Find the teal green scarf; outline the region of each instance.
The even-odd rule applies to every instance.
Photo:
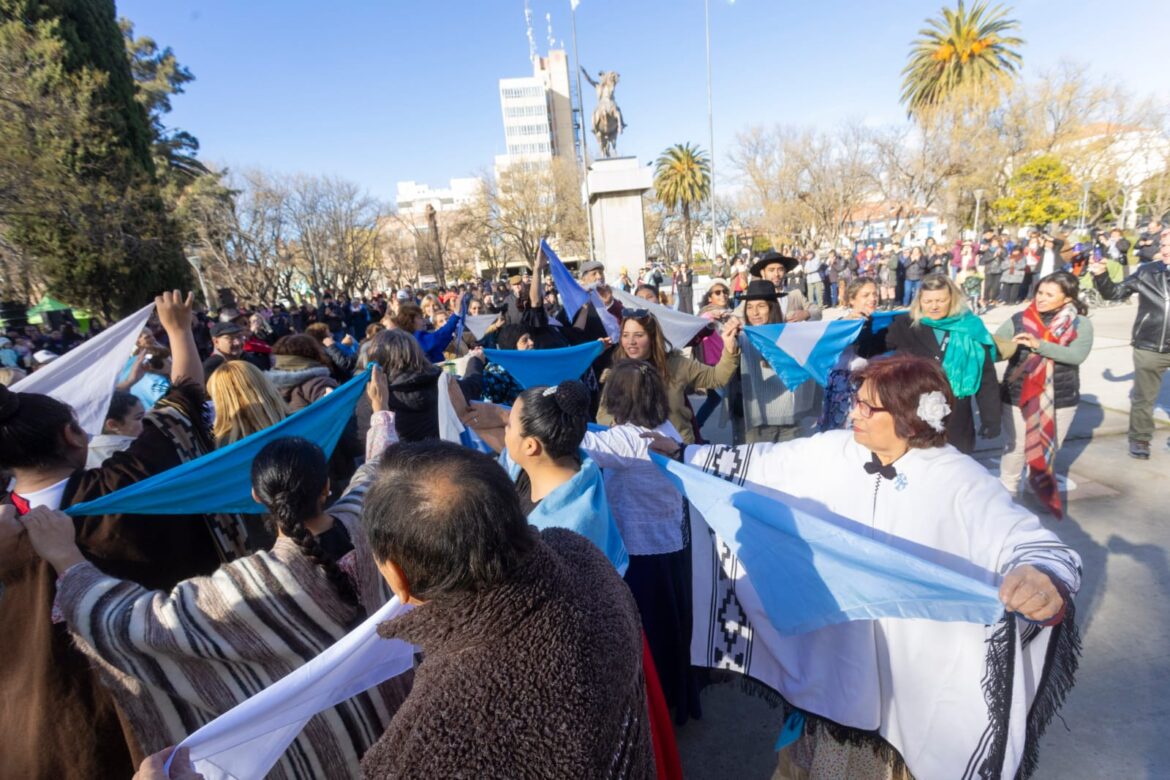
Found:
[[[995,343],[990,333],[980,319],[968,310],[957,315],[938,320],[923,317],[920,321],[923,325],[948,332],[950,336],[942,363],[944,371],[949,380],[956,398],[964,398],[974,395],[980,387],[985,359],[984,347],[990,347],[994,358]]]

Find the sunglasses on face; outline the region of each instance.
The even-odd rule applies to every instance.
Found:
[[[725,289],[713,289],[710,294],[713,296],[727,296],[729,292]]]

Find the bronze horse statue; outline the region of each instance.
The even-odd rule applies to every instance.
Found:
[[[606,158],[615,156],[617,136],[627,127],[620,109],[614,100],[613,95],[620,77],[616,71],[599,71],[599,81],[595,81],[583,67],[581,69],[587,81],[597,90],[597,104],[592,115],[592,130],[600,148],[601,155]]]

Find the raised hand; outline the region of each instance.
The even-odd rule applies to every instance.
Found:
[[[367,394],[371,402],[371,406],[374,412],[385,411],[389,410],[388,404],[389,396],[388,382],[385,372],[379,364],[372,362],[372,371],[367,387]]]
[[[174,290],[170,292],[164,292],[155,298],[155,308],[160,322],[169,334],[179,333],[190,330],[192,321],[193,292],[189,292],[184,300],[180,290]]]

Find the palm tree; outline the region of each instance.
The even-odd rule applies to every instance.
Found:
[[[1018,49],[1024,40],[1011,34],[1020,28],[1017,20],[1004,18],[1008,10],[1002,4],[989,8],[986,0],[981,0],[969,8],[960,0],[956,9],[942,8],[942,17],[926,20],[929,26],[920,30],[918,39],[913,42],[908,63],[903,70],[903,86],[901,100],[912,114],[938,104],[961,89],[995,86],[1012,77],[1023,61]]]
[[[700,204],[709,196],[711,183],[710,178],[710,164],[707,154],[697,146],[688,143],[671,146],[660,155],[655,164],[655,180],[656,198],[669,210],[681,215],[683,222],[685,259],[689,265],[692,258],[692,237],[691,216],[692,208]]]

